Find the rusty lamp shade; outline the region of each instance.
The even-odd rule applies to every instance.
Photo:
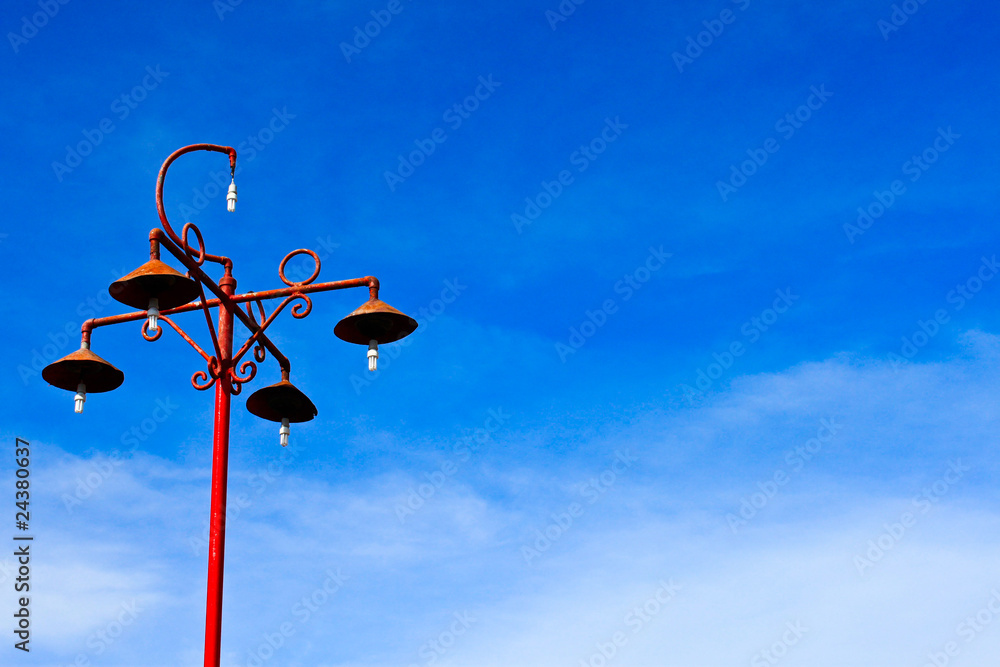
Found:
[[[299,423],[312,420],[318,413],[317,409],[308,397],[290,382],[284,380],[277,383],[261,389],[253,393],[247,400],[246,406],[249,412],[260,418],[276,422],[281,422],[286,419],[292,423]]]
[[[42,371],[42,378],[53,386],[70,391],[77,391],[78,385],[84,382],[87,392],[95,393],[108,392],[120,386],[124,380],[123,372],[88,349],[80,349],[45,367]]]
[[[335,327],[334,332],[336,336],[347,342],[369,346],[370,340],[375,340],[380,344],[391,343],[411,334],[418,326],[415,320],[378,299],[370,300],[343,319]]]
[[[146,310],[152,298],[158,298],[158,308],[165,310],[189,303],[200,295],[197,282],[185,276],[161,261],[154,259],[147,262],[127,275],[112,283],[108,290],[111,296],[120,302],[138,309]]]

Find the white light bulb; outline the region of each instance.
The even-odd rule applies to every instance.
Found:
[[[281,446],[284,447],[288,445],[288,441],[290,432],[289,419],[283,417],[279,431],[280,441]]]
[[[78,385],[77,391],[74,398],[75,402],[75,413],[79,414],[83,412],[84,404],[86,400],[86,389],[85,384],[81,382]]]
[[[237,190],[234,179],[229,187],[227,195],[227,208],[228,212],[234,212],[237,199]]]
[[[159,315],[158,304],[158,298],[152,297],[150,299],[149,306],[147,310],[148,322],[148,331],[155,332],[158,328],[158,319]]]
[[[369,371],[373,372],[377,370],[378,348],[378,340],[372,339],[369,344],[369,349],[367,354],[368,360]]]

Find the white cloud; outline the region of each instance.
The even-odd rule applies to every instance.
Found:
[[[225,645],[228,664],[242,664],[267,636],[287,621],[296,631],[267,664],[425,664],[432,654],[437,665],[576,665],[589,660],[620,631],[627,639],[607,665],[751,665],[756,653],[778,642],[782,665],[919,665],[948,641],[957,641],[966,663],[1000,649],[1000,619],[967,642],[955,629],[966,616],[983,608],[1000,582],[1000,515],[991,481],[997,337],[971,332],[962,356],[951,361],[909,365],[896,372],[884,362],[844,357],[739,379],[703,407],[653,413],[633,426],[590,437],[555,465],[550,458],[505,460],[504,438],[449,479],[404,523],[395,510],[434,468],[398,471],[342,484],[311,473],[302,457],[258,492],[240,469],[231,474],[231,496],[248,500],[228,525]],[[96,463],[68,456],[38,476],[50,482],[48,545],[38,569],[38,628],[60,636],[50,647],[69,659],[126,597],[138,597],[156,622],[135,625],[135,642],[176,637],[164,645],[186,660],[197,654],[202,613],[205,557],[189,548],[208,514],[205,471],[188,478],[180,464],[139,454],[121,465],[83,505],[69,514],[57,499]],[[844,429],[798,470],[790,468],[785,454],[815,437],[821,417],[843,420]],[[633,451],[639,460],[592,503],[579,487],[608,469],[616,450]],[[790,476],[735,534],[726,519],[781,469]],[[521,553],[575,501],[583,511],[529,564]],[[628,611],[651,600],[664,580],[680,583],[681,591],[639,627]],[[303,621],[295,606],[340,569],[348,580]],[[857,562],[908,511],[914,519],[873,564],[859,573]],[[921,506],[914,503],[960,457],[971,469]],[[430,649],[428,642],[448,636],[455,614],[468,611],[476,621],[445,650]],[[136,658],[124,646],[105,658],[120,665]],[[787,622],[806,629],[793,645],[779,645],[790,636]]]

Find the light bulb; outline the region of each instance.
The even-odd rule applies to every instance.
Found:
[[[284,447],[288,445],[288,440],[290,432],[289,419],[283,417],[279,431],[280,441],[281,446]]]
[[[148,331],[155,332],[158,328],[158,319],[159,315],[158,304],[158,298],[152,297],[149,302],[149,306],[147,310],[148,322]]]
[[[376,339],[371,339],[369,345],[369,349],[367,354],[368,360],[369,371],[373,372],[377,370],[378,348],[378,343]]]
[[[82,382],[78,384],[77,391],[74,398],[75,402],[75,413],[79,414],[83,412],[84,404],[86,400],[86,389],[85,384]]]
[[[234,212],[237,199],[237,190],[234,179],[228,189],[227,198],[227,208],[228,212]]]

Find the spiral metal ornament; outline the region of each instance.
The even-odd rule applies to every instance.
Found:
[[[215,384],[216,380],[213,376],[211,379],[205,370],[199,370],[194,373],[191,379],[191,383],[194,388],[201,391],[207,390]]]
[[[251,360],[247,360],[240,365],[238,374],[234,369],[230,374],[233,382],[240,385],[250,381],[256,376],[257,370],[257,366],[255,362]]]
[[[181,240],[181,247],[188,256],[199,266],[204,263],[206,256],[205,244],[201,233],[199,229],[194,223],[187,222],[182,229]],[[198,251],[194,252],[191,247],[188,240],[188,233],[193,230],[198,240],[199,246]]]
[[[148,335],[148,323],[149,325],[148,319],[143,321],[141,332],[142,337],[147,341],[152,342],[157,341],[162,335],[163,331],[163,327],[159,326],[156,331],[155,335]]]
[[[308,295],[302,294],[296,294],[289,297],[290,302],[301,298],[301,302],[296,303],[292,306],[291,313],[294,318],[298,319],[302,319],[308,316],[312,310],[312,300]]]
[[[321,268],[321,261],[316,252],[308,249],[297,249],[286,255],[279,265],[279,277],[287,286],[294,287],[307,285],[313,282],[319,275]],[[310,256],[315,263],[314,271],[307,279],[297,282],[289,280],[285,275],[284,270],[288,261],[294,257],[301,254],[306,254]]]

